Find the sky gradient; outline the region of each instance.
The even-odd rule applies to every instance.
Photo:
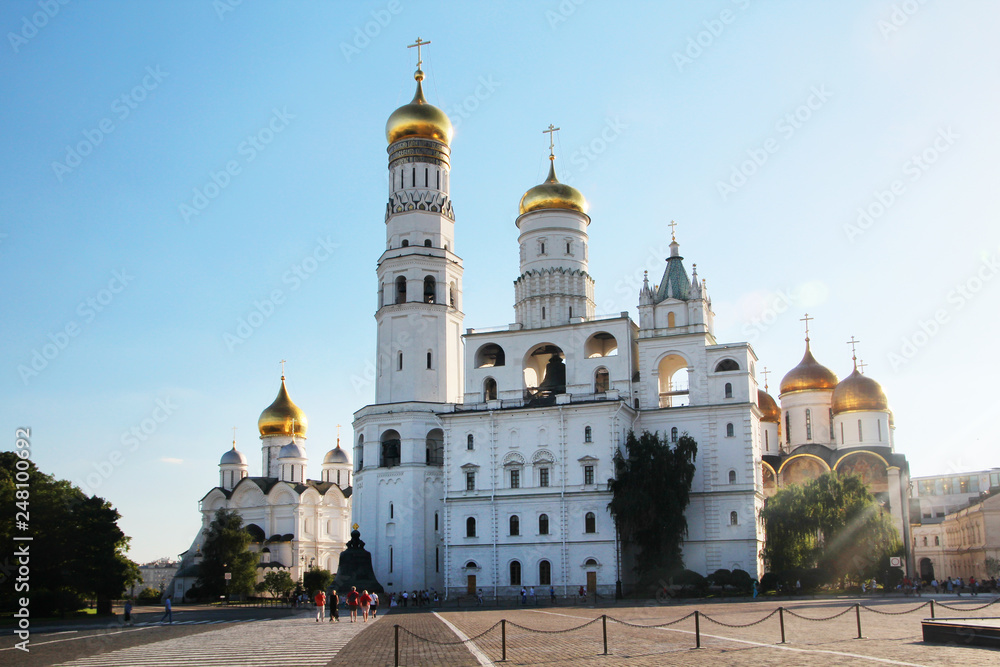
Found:
[[[493,327],[513,322],[513,281],[517,276],[517,204],[524,191],[545,179],[549,123],[556,124],[557,175],[581,190],[590,202],[590,261],[599,313],[635,312],[643,271],[660,280],[674,219],[687,269],[696,263],[713,299],[718,342],[749,341],[769,375],[771,394],[803,354],[803,313],[808,312],[814,356],[843,378],[852,371],[849,338],[856,335],[868,375],[883,384],[896,418],[896,443],[916,476],[1000,466],[992,423],[1000,405],[988,368],[998,317],[998,89],[1000,6],[990,2],[659,2],[618,4],[576,1],[480,3],[434,2],[36,2],[7,1],[0,7],[3,151],[0,155],[0,449],[13,449],[15,427],[32,427],[33,458],[40,468],[113,502],[139,562],[186,550],[199,526],[198,500],[218,481],[217,462],[234,437],[259,475],[258,415],[276,395],[284,358],[290,395],[309,417],[310,476],[338,436],[350,442],[352,413],[373,400],[375,263],[383,249],[386,184],[385,119],[413,95],[414,39],[424,38],[425,95],[454,122],[451,193],[456,211],[456,251],[464,260],[465,327]]]

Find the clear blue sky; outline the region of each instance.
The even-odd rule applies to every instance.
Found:
[[[1000,230],[997,226],[999,7],[991,2],[580,2],[242,2],[69,2],[47,15],[39,2],[6,1],[0,9],[3,150],[0,154],[0,373],[0,448],[11,449],[17,426],[31,426],[34,458],[43,471],[83,484],[101,468],[111,473],[92,489],[118,507],[138,561],[176,554],[188,546],[198,526],[197,500],[218,481],[217,462],[233,437],[259,474],[258,415],[274,398],[284,357],[291,396],[310,416],[308,449],[314,477],[340,423],[348,440],[353,412],[374,399],[366,373],[374,356],[375,263],[383,247],[386,188],[385,119],[412,96],[416,36],[433,41],[424,51],[427,97],[454,120],[452,195],[457,216],[457,252],[464,258],[466,327],[490,327],[512,322],[517,259],[515,218],[520,195],[545,177],[548,123],[557,124],[558,173],[591,201],[591,271],[596,280],[598,312],[635,311],[643,268],[659,279],[674,218],[682,253],[709,283],[720,342],[751,341],[773,389],[803,355],[802,313],[810,312],[814,355],[844,378],[852,368],[848,338],[855,335],[869,375],[883,384],[896,415],[896,442],[917,475],[1000,465],[993,422],[1000,406],[992,374],[999,282]],[[282,300],[239,345],[226,344],[240,321],[277,290]],[[36,375],[25,374],[36,352],[51,356]],[[122,437],[145,423],[144,441]],[[858,226],[859,207],[874,214]]]

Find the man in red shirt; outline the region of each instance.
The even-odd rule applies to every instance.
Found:
[[[359,603],[359,595],[354,586],[353,586],[347,596],[347,604],[349,608],[352,623],[356,621],[357,615],[357,610]]]
[[[325,620],[325,608],[326,598],[325,594],[321,589],[315,593],[314,599],[317,611],[316,618],[317,623]]]
[[[371,601],[372,600],[367,590],[364,590],[360,596],[360,603],[362,611],[363,617],[363,622],[367,622]]]

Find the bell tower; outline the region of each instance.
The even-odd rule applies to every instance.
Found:
[[[414,77],[417,83],[413,100],[395,111],[387,122],[389,197],[385,212],[386,248],[378,262],[377,359],[376,402],[384,403],[408,401],[459,402],[463,391],[461,340],[463,317],[461,303],[463,266],[455,251],[455,220],[450,194],[450,142],[453,132],[451,122],[441,110],[427,103],[422,90],[424,76],[418,54],[418,65]],[[417,40],[416,48],[430,43]]]

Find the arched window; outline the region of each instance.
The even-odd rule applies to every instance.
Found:
[[[383,435],[381,441],[380,467],[394,467],[400,465],[400,447],[401,445],[399,433],[394,430],[390,430]]]
[[[610,384],[609,373],[606,369],[602,368],[595,373],[595,393],[603,393],[608,391]]]
[[[673,328],[676,326],[676,322],[675,313],[671,311],[672,312],[668,312],[667,319],[667,324],[668,328]]]
[[[427,247],[431,247],[432,245],[432,243],[430,239],[426,239],[424,242],[424,246]]]
[[[727,423],[726,428],[726,437],[734,437],[734,425],[731,423]]]
[[[466,537],[476,537],[476,520],[473,516],[466,519]]]
[[[439,516],[437,512],[435,512],[434,517],[434,530],[437,531],[439,530]]]
[[[394,507],[393,503],[390,502],[389,507],[389,518],[392,519],[394,518]]]
[[[511,536],[517,536],[520,534],[519,529],[519,517],[516,515],[512,515],[509,520],[509,531]]]
[[[730,511],[730,525],[734,526],[738,525],[738,514],[736,511],[732,511],[731,513]]]
[[[405,303],[406,299],[407,282],[405,276],[400,276],[396,278],[395,285],[396,292],[395,301],[396,304],[400,304]]]
[[[496,380],[492,378],[486,378],[484,381],[483,396],[485,401],[496,400],[498,392]]]
[[[733,389],[731,383],[725,383],[724,392],[725,398],[733,398]]]
[[[551,563],[546,560],[542,560],[539,564],[539,584],[543,586],[547,585],[551,585]]]
[[[676,443],[678,440],[678,428],[676,427],[672,427],[670,433],[670,439],[672,443]]]
[[[478,568],[478,564],[474,561],[469,560],[465,565],[465,569],[476,569]]]
[[[588,443],[592,442],[592,430],[591,426],[586,426],[584,432],[584,442]]]
[[[737,479],[737,475],[735,471],[736,470],[730,470],[728,474],[729,484],[735,484]]]
[[[360,471],[364,465],[364,434],[359,435],[358,442],[355,452],[355,472]]]
[[[596,533],[596,515],[592,512],[587,512],[585,516],[585,533]]]
[[[404,239],[403,241],[402,239],[401,247],[403,247],[404,248],[409,246],[409,241]]]
[[[474,448],[474,435],[470,433],[470,434],[467,435],[467,449],[469,450],[473,450]]]
[[[925,535],[923,538],[923,546],[928,546],[928,539]]]
[[[429,351],[426,354],[426,365],[427,369],[432,369],[432,353],[433,352]]]
[[[540,514],[538,521],[538,531],[540,535],[549,535],[549,519],[547,514]]]
[[[805,412],[806,440],[812,440],[811,409],[806,408]]]
[[[426,276],[423,282],[424,289],[423,290],[423,301],[426,303],[436,303],[436,282],[433,276]]]
[[[785,430],[786,444],[790,444],[790,434],[791,430],[790,425],[790,413],[786,412],[785,417]]]
[[[397,370],[402,370],[403,366],[403,352],[399,350],[397,360]]]
[[[433,429],[427,433],[425,441],[426,461],[427,465],[438,466],[443,466],[444,442],[443,430],[439,429]]]
[[[509,567],[510,581],[510,585],[515,586],[521,585],[521,566],[520,562],[515,560],[511,562]]]
[[[456,307],[456,288],[454,282],[452,282],[449,288],[449,303],[451,307]]]
[[[384,290],[385,286],[384,283],[380,283],[378,293],[378,308],[382,308],[384,304]]]
[[[723,359],[716,365],[715,372],[737,371],[740,370],[740,366],[735,360],[729,359]]]
[[[505,354],[503,349],[498,344],[490,343],[480,347],[476,354],[476,368],[484,368],[501,366],[505,366]]]

